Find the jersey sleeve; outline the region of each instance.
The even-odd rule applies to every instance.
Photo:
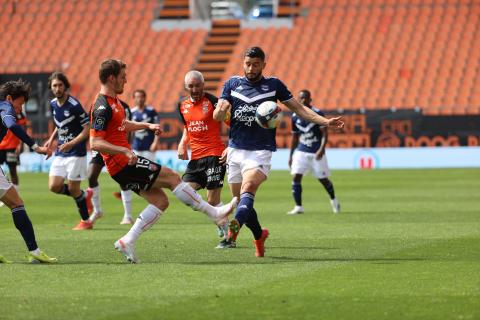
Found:
[[[209,100],[214,108],[216,108],[216,106],[218,102],[218,98],[214,95],[209,93],[205,93],[205,97]]]
[[[276,97],[279,101],[284,102],[289,100],[293,98],[293,96],[289,90],[286,86],[281,80],[277,79],[276,92]]]
[[[102,104],[96,104],[92,110],[91,125],[91,130],[90,132],[92,136],[96,136],[105,137],[106,133],[107,126],[112,117],[112,111],[110,106],[106,106]]]
[[[232,103],[231,90],[231,83],[232,79],[230,79],[226,81],[223,87],[222,93],[220,98],[226,100],[231,103]]]
[[[74,110],[75,110],[76,117],[77,117],[82,127],[83,127],[89,124],[89,118],[87,114],[83,108],[81,104],[77,104],[79,105],[76,105]]]

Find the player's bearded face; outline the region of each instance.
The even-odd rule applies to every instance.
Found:
[[[262,72],[265,67],[266,63],[262,59],[258,58],[245,57],[243,66],[245,75],[248,80],[254,82],[260,80],[261,76],[262,76]]]
[[[203,94],[204,84],[200,79],[196,78],[190,78],[186,83],[185,85],[187,90],[188,90],[189,94],[193,101],[198,101],[202,98]]]
[[[124,91],[124,87],[127,82],[126,73],[126,72],[125,68],[122,68],[118,76],[114,78],[113,84],[113,88],[116,94],[122,94]]]
[[[61,80],[57,79],[53,79],[51,83],[51,89],[56,98],[61,98],[64,96],[65,92],[65,86],[63,82]]]

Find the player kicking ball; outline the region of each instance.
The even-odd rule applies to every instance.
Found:
[[[111,176],[121,187],[132,190],[145,199],[149,203],[139,216],[127,234],[115,242],[114,247],[126,257],[127,261],[135,264],[139,261],[135,252],[135,246],[138,239],[141,234],[152,227],[165,211],[169,204],[167,196],[162,189],[169,188],[179,200],[193,209],[204,213],[218,226],[236,206],[237,198],[233,198],[231,202],[221,207],[214,207],[209,204],[187,183],[182,181],[177,173],[150,160],[136,155],[127,140],[127,133],[133,131],[147,129],[160,135],[160,125],[126,120],[124,110],[117,95],[123,93],[126,81],[126,64],[119,60],[109,59],[101,63],[99,74],[101,85],[100,92],[92,109],[91,117],[90,141],[92,149],[99,151],[102,155],[108,171]]]
[[[23,104],[29,99],[30,87],[26,82],[19,80],[17,81],[10,81],[0,86],[0,116],[2,121],[0,123],[0,141],[4,138],[8,130],[9,130],[38,154],[50,155],[48,148],[38,146],[31,137],[27,135],[21,126],[16,123],[16,115],[21,113]],[[33,226],[27,214],[23,201],[20,197],[16,189],[11,182],[7,180],[1,169],[0,171],[0,200],[11,210],[14,223],[22,236],[29,251],[28,256],[29,261],[33,263],[55,263],[58,259],[49,257],[38,247],[35,236]],[[0,255],[0,263],[9,263],[4,257]]]

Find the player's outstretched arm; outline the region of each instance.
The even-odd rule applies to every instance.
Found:
[[[149,130],[154,131],[155,135],[157,135],[161,134],[162,130],[161,129],[161,125],[157,123],[153,123],[139,122],[127,120],[125,122],[125,130],[128,132],[141,130],[145,129]]]
[[[343,128],[344,124],[342,117],[325,118],[325,117],[319,115],[310,109],[304,106],[300,103],[294,98],[289,100],[282,103],[292,111],[296,113],[298,116],[307,121],[315,123],[324,126],[338,128]]]
[[[48,140],[44,143],[44,146],[48,148],[50,148],[52,146],[53,142],[57,136],[58,129],[56,126],[55,128]]]
[[[230,102],[224,99],[219,99],[217,103],[216,107],[213,113],[213,119],[220,122],[227,120],[229,120],[227,118],[230,113],[231,106]]]
[[[108,154],[113,155],[118,154],[122,154],[126,155],[129,159],[129,164],[133,164],[136,163],[136,155],[129,149],[125,147],[115,145],[108,142],[101,137],[97,136],[90,136],[90,143],[91,149],[99,152],[103,154]]]

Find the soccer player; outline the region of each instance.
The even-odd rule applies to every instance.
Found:
[[[185,76],[185,87],[189,94],[187,98],[182,100],[179,105],[179,112],[184,123],[184,128],[182,137],[178,147],[178,158],[184,160],[189,160],[188,149],[189,143],[192,151],[191,157],[182,180],[189,183],[196,190],[207,188],[207,199],[208,203],[214,206],[221,205],[221,194],[226,168],[225,164],[220,162],[220,158],[225,148],[224,144],[221,140],[221,124],[213,119],[213,114],[218,98],[208,93],[204,92],[204,77],[199,71],[191,70]],[[223,226],[219,226],[219,236],[227,235],[228,221]],[[223,248],[222,241],[218,248]]]
[[[305,213],[302,204],[302,187],[301,183],[303,175],[310,169],[313,174],[320,182],[324,186],[330,197],[330,202],[334,213],[340,213],[340,205],[335,196],[334,188],[332,183],[328,178],[330,175],[325,149],[328,138],[328,131],[326,127],[303,120],[293,113],[292,120],[292,141],[289,164],[293,178],[292,187],[292,193],[296,205],[288,214],[292,215]],[[319,115],[324,116],[323,112],[311,105],[311,93],[305,89],[299,92],[298,101]]]
[[[56,98],[50,101],[51,112],[56,127],[49,139],[44,145],[53,150],[53,140],[57,138],[57,148],[54,159],[51,165],[49,175],[49,190],[55,193],[71,197],[74,199],[81,218],[80,222],[72,230],[83,230],[92,229],[93,225],[89,220],[89,207],[91,194],[80,189],[81,181],[86,178],[87,170],[86,143],[89,133],[89,118],[79,101],[69,94],[70,83],[66,75],[60,72],[53,72],[49,79],[49,87]]]
[[[6,163],[9,170],[10,180],[18,191],[19,179],[17,172],[17,167],[20,163],[20,159],[19,155],[23,150],[23,143],[21,143],[20,139],[13,134],[9,129],[6,135],[0,143],[0,164]],[[26,115],[22,112],[16,116],[18,126],[19,124],[23,129],[26,124]],[[0,203],[0,206],[3,206],[3,203]]]
[[[304,106],[295,99],[282,81],[273,77],[264,77],[262,73],[266,65],[265,54],[260,47],[251,47],[245,52],[243,62],[245,77],[235,76],[230,78],[224,85],[222,94],[214,113],[214,118],[218,121],[224,121],[230,114],[230,130],[227,157],[229,171],[228,180],[233,195],[241,197],[234,218],[230,223],[229,241],[235,240],[241,227],[245,224],[253,234],[257,257],[264,257],[264,244],[269,234],[268,230],[262,228],[258,220],[257,214],[253,206],[255,195],[259,187],[267,178],[270,170],[272,152],[276,150],[275,129],[263,129],[255,122],[255,112],[258,105],[265,101],[280,101],[301,118],[319,125],[343,128],[343,122],[340,117],[328,119],[315,113],[309,108]]]
[[[88,167],[88,177],[89,189],[92,193],[92,198],[93,212],[89,219],[91,222],[95,222],[99,218],[103,217],[104,213],[101,206],[100,195],[100,187],[98,182],[98,178],[105,164],[102,156],[99,152],[92,150],[92,157]],[[119,224],[124,225],[130,225],[134,223],[131,212],[132,192],[131,190],[121,188],[118,197],[116,192],[113,193],[117,198],[121,199],[124,207],[124,216]],[[131,111],[127,103],[121,100],[120,101],[125,111],[126,119],[131,120]]]
[[[155,161],[155,152],[157,149],[159,142],[159,135],[155,135],[151,130],[143,129],[134,132],[133,137],[132,147],[135,153],[152,161]],[[132,109],[132,120],[138,122],[142,122],[156,124],[158,123],[158,115],[154,108],[146,105],[146,92],[142,89],[137,89],[133,94],[135,105]]]
[[[48,148],[38,146],[31,137],[27,135],[20,125],[16,122],[17,117],[22,111],[22,105],[28,100],[30,91],[30,86],[21,80],[16,81],[9,81],[0,86],[0,115],[1,119],[0,128],[0,140],[3,139],[9,130],[38,154],[52,155]],[[20,197],[15,187],[6,178],[0,169],[0,200],[11,210],[14,223],[24,240],[29,251],[28,258],[30,262],[35,262],[52,263],[57,262],[57,258],[52,258],[48,256],[39,248],[37,244],[33,227],[25,209],[23,201]],[[7,262],[7,260],[0,256],[0,262]]]
[[[168,207],[168,199],[162,188],[169,188],[179,200],[189,206],[208,215],[217,224],[227,216],[235,207],[237,199],[233,198],[229,204],[221,207],[214,207],[207,203],[189,184],[182,181],[179,175],[170,169],[135,154],[127,140],[127,132],[145,129],[152,130],[156,134],[160,134],[160,125],[126,120],[124,110],[117,96],[123,92],[126,80],[126,64],[121,61],[113,59],[108,59],[101,63],[99,74],[101,85],[100,91],[91,113],[91,121],[90,140],[92,149],[99,151],[102,155],[109,173],[114,180],[122,186],[135,192],[145,199],[149,204],[141,213],[128,233],[114,243],[115,248],[125,256],[128,262],[136,263],[138,259],[135,253],[135,245],[139,236],[156,222]]]

